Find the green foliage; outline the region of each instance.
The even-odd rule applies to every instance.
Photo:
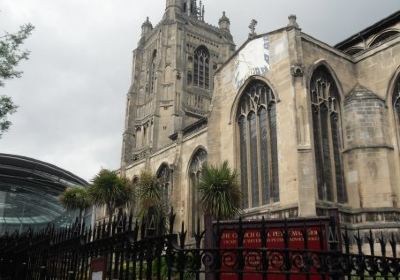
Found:
[[[29,37],[34,28],[34,26],[30,24],[26,24],[21,26],[19,31],[15,34],[7,33],[0,37],[0,87],[4,85],[5,80],[17,78],[21,77],[22,71],[17,71],[16,68],[21,60],[28,60],[29,51],[25,50],[21,50],[21,46],[24,42],[25,39]],[[13,103],[11,98],[4,95],[0,95],[0,136],[9,129],[11,123],[8,119],[8,116],[16,112],[17,106]]]
[[[11,97],[6,96],[4,95],[0,95],[0,139],[2,135],[2,134],[8,130],[11,124],[7,117],[12,114],[16,112],[17,107],[12,101]]]
[[[28,59],[29,54],[30,52],[26,50],[21,50],[20,47],[29,36],[33,30],[34,26],[30,24],[26,24],[21,26],[19,31],[15,34],[7,33],[2,37],[0,39],[0,86],[4,86],[4,80],[18,78],[21,76],[22,72],[15,69],[18,65],[20,61]]]
[[[155,222],[153,230],[155,230],[159,234],[163,234],[166,229],[166,218],[167,214],[164,208],[165,204],[162,197],[162,190],[161,185],[158,178],[151,171],[147,170],[142,170],[140,175],[139,180],[136,186],[136,196],[139,201],[139,215],[145,218],[148,224],[149,228],[150,224],[151,217],[153,217]]]
[[[125,178],[120,178],[116,172],[105,169],[103,169],[93,178],[92,183],[88,190],[89,196],[93,204],[99,206],[106,205],[109,216],[111,218],[116,208],[125,206],[131,202],[134,194],[132,186],[129,181]]]
[[[91,202],[90,202],[88,194],[87,189],[86,189],[82,187],[68,187],[63,193],[60,197],[59,199],[64,208],[68,210],[81,210],[81,211],[91,206]]]
[[[200,195],[200,200],[203,206],[204,212],[218,219],[229,219],[239,214],[241,209],[241,193],[238,181],[238,173],[230,168],[227,161],[224,161],[221,166],[205,165],[203,167],[198,188]]]
[[[157,178],[151,171],[147,170],[142,170],[142,171],[139,177],[139,180],[136,187],[136,195],[139,201],[140,210],[143,214],[149,209],[153,207],[156,208],[162,208],[162,192],[161,187]]]

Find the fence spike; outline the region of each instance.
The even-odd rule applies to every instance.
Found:
[[[173,234],[174,228],[174,226],[176,215],[174,212],[174,208],[172,207],[170,212],[169,219],[169,234]]]
[[[386,239],[383,235],[383,233],[381,230],[380,234],[380,238],[378,238],[379,244],[380,242],[381,251],[381,255],[385,257],[386,255]]]
[[[360,231],[361,230],[357,229],[357,235],[354,235],[354,239],[355,238],[358,250],[358,254],[361,255],[362,255],[362,238],[360,236]]]
[[[397,251],[396,246],[397,248],[397,242],[395,237],[394,232],[392,232],[390,241],[389,241],[392,251],[392,257],[395,258],[397,257]]]
[[[369,244],[371,255],[374,256],[374,236],[371,229],[369,230],[369,234],[366,238]]]
[[[182,221],[181,227],[181,231],[179,233],[180,247],[183,249],[185,247],[185,243],[187,232],[188,231],[185,231],[184,221]]]

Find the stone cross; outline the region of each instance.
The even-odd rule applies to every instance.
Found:
[[[258,22],[256,21],[258,20],[252,19],[250,24],[249,27],[250,31],[249,36],[249,38],[254,38],[252,37],[256,36],[256,34],[255,29]]]

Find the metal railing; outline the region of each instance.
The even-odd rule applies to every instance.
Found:
[[[199,225],[193,237],[189,239],[184,223],[176,234],[174,230],[175,215],[171,214],[167,219],[160,219],[155,226],[146,225],[147,218],[134,222],[132,216],[120,214],[108,223],[104,221],[92,228],[76,223],[65,229],[56,229],[50,225],[44,230],[35,233],[30,230],[22,234],[6,234],[0,237],[0,279],[92,279],[92,273],[102,272],[102,279],[205,279],[284,279],[341,279],[346,278],[353,279],[399,279],[400,263],[397,257],[398,241],[396,234],[373,233],[370,231],[366,236],[345,230],[339,233],[332,222],[326,227],[322,224],[313,225],[316,240],[321,243],[319,247],[312,246],[309,227],[302,221],[296,229],[296,241],[291,240],[294,231],[284,219],[279,224],[263,219],[250,229],[258,236],[257,245],[252,247],[247,242],[248,223],[241,220],[227,224],[223,222],[214,222],[211,243],[204,242],[205,235]],[[279,232],[280,246],[271,246],[268,232]],[[234,237],[231,246],[222,246],[227,229]],[[209,248],[203,244],[212,244]],[[367,248],[368,254],[363,253]],[[322,240],[328,241],[325,245]]]

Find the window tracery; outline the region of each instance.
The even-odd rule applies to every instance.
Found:
[[[210,89],[210,56],[209,52],[206,47],[202,46],[198,48],[197,48],[194,53],[194,58],[193,67],[194,65],[193,74],[193,85],[202,88],[206,89]]]
[[[396,125],[397,131],[400,132],[400,76],[396,79],[394,90],[392,97],[392,101],[393,111],[395,115]]]
[[[196,232],[196,228],[198,219],[202,222],[201,215],[202,211],[201,210],[198,188],[202,170],[203,165],[207,160],[207,152],[203,149],[199,149],[195,154],[192,159],[189,166],[189,188],[190,198],[189,196],[191,207],[190,206],[191,211],[190,215],[191,231],[192,233]]]
[[[171,175],[171,171],[167,164],[162,164],[159,169],[157,173],[157,178],[160,185],[161,191],[161,199],[163,203],[162,208],[163,206],[164,213],[168,213],[170,209],[170,195],[172,191],[172,186],[171,179],[172,179]]]
[[[315,158],[317,178],[318,196],[319,200],[331,201],[335,201],[335,190],[336,192],[336,198],[337,202],[343,203],[347,202],[347,194],[345,184],[341,152],[340,151],[342,144],[340,116],[340,100],[337,87],[334,80],[325,67],[321,66],[315,70],[312,76],[310,86],[312,113]]]
[[[279,201],[279,181],[278,177],[276,123],[276,102],[275,97],[271,89],[264,83],[260,81],[252,81],[246,88],[239,102],[237,117],[237,121],[239,133],[239,142],[240,146],[239,151],[240,164],[243,208],[251,208]]]

